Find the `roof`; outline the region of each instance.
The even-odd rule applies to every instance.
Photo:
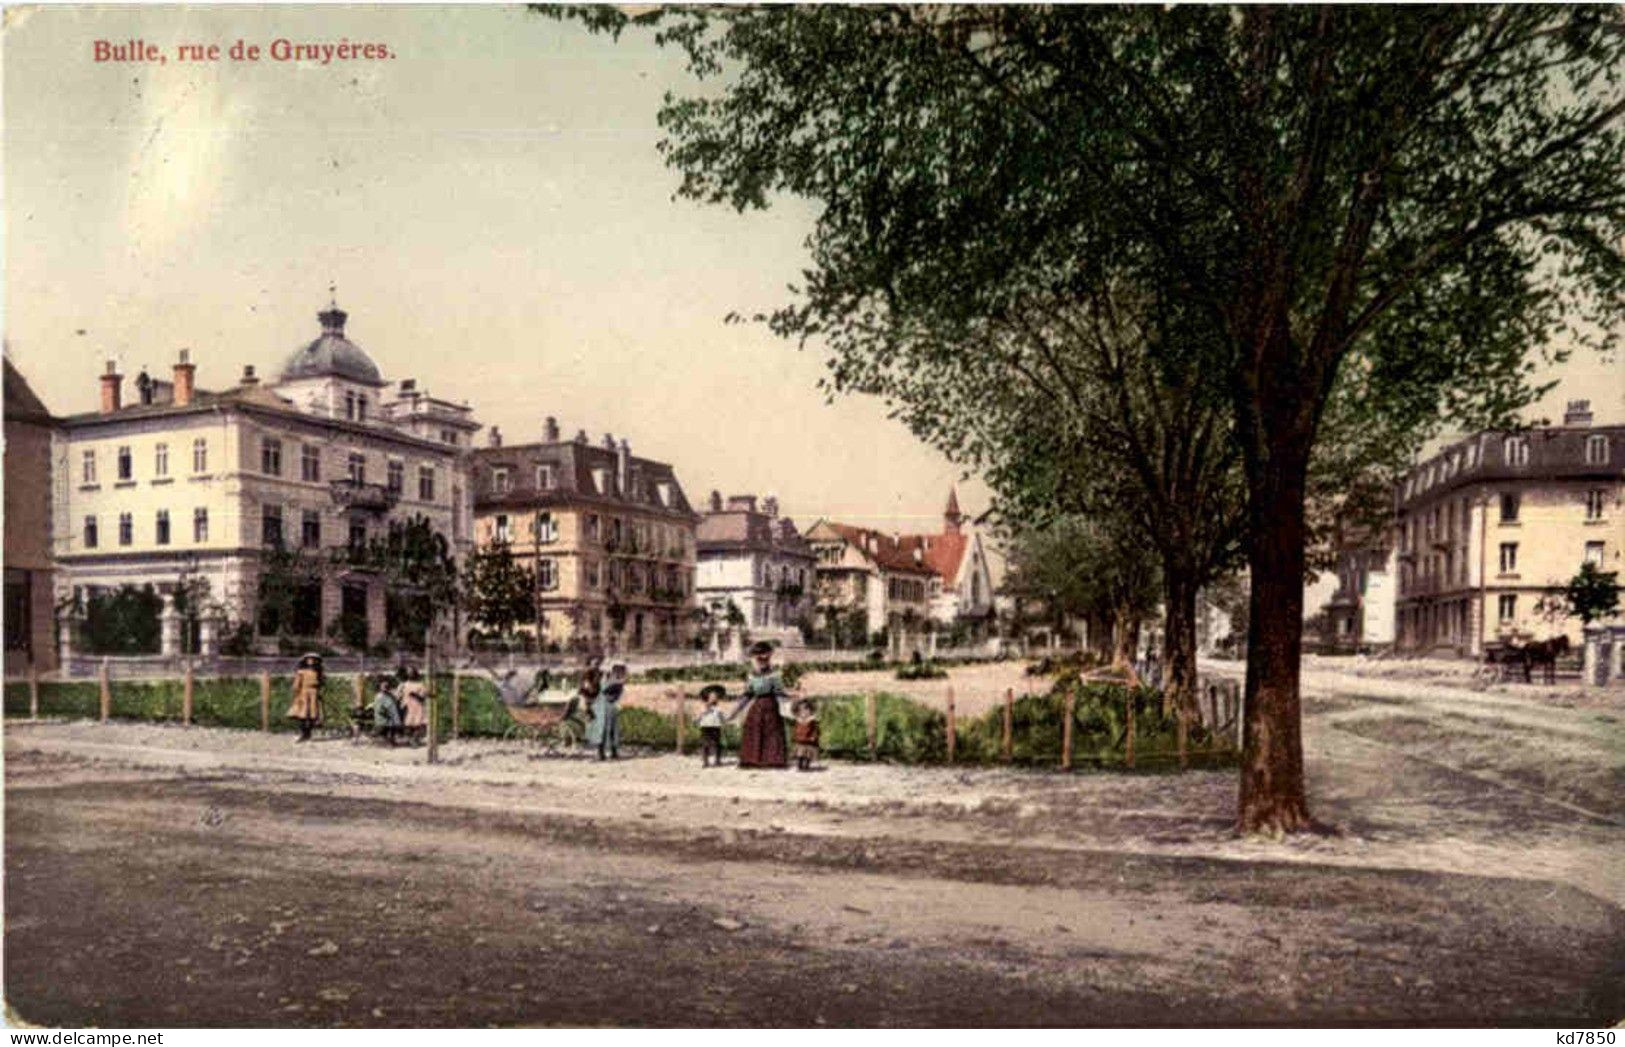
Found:
[[[4,360],[3,377],[3,408],[5,419],[9,421],[23,421],[47,423],[53,422],[54,418],[7,356]]]
[[[838,534],[849,544],[857,548],[882,568],[892,571],[924,574],[941,573],[924,561],[923,550],[920,561],[915,560],[913,547],[906,547],[902,541],[875,530],[826,521],[827,525]]]
[[[588,502],[611,506],[634,506],[693,519],[697,518],[670,464],[629,455],[630,470],[642,484],[637,490],[619,491],[613,483],[600,492],[592,475],[596,469],[615,474],[620,450],[574,441],[477,448],[469,455],[476,510],[505,507],[522,509]],[[491,488],[491,472],[498,467],[514,470],[509,491],[498,495]],[[542,490],[536,487],[536,468],[539,464],[553,466],[553,486]],[[670,503],[660,501],[658,485],[669,484]]]
[[[280,378],[283,382],[305,378],[335,376],[360,383],[377,386],[386,385],[377,366],[363,350],[344,336],[344,326],[348,314],[336,306],[317,314],[323,326],[322,335],[289,357],[283,367]]]
[[[941,576],[946,586],[952,587],[957,584],[959,571],[965,557],[965,552],[969,544],[969,537],[964,534],[945,533],[938,535],[904,535],[899,538],[899,548],[911,557],[916,549],[921,551],[923,562]]]
[[[811,547],[789,519],[745,510],[724,510],[705,514],[700,520],[696,534],[697,548],[701,551],[734,549],[781,553],[813,559]]]

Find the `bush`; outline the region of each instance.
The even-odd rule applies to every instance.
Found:
[[[895,675],[897,679],[906,681],[913,680],[944,679],[949,675],[947,669],[934,662],[920,662],[918,663],[905,663],[897,669]]]

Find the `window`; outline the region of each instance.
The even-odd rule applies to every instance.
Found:
[[[538,585],[542,590],[547,591],[555,590],[558,586],[558,573],[556,561],[550,558],[542,558],[538,564]]]
[[[158,510],[156,514],[155,529],[155,543],[161,545],[166,545],[170,543],[170,518],[168,510]]]
[[[1500,523],[1514,523],[1518,521],[1521,500],[1521,496],[1516,493],[1502,493],[1500,500]]]
[[[358,421],[365,421],[367,417],[367,398],[363,395],[356,396],[356,417]]]
[[[494,494],[500,495],[508,493],[510,489],[510,479],[509,470],[505,468],[495,468],[492,473],[492,490]]]
[[[624,530],[623,521],[619,518],[613,518],[610,522],[610,533],[609,537],[610,541],[618,547],[622,543],[624,536]]]
[[[451,429],[442,429],[440,432],[440,438],[442,442],[451,445],[455,445],[459,442],[456,431]]]
[[[511,537],[509,517],[505,514],[500,514],[495,517],[493,528],[493,540],[500,543],[510,543]]]
[[[1606,493],[1603,489],[1593,489],[1586,492],[1586,507],[1585,516],[1586,520],[1598,520],[1602,518],[1604,509]]]
[[[1587,541],[1585,545],[1583,562],[1589,564],[1600,567],[1603,563],[1605,546],[1603,541]]]
[[[160,443],[155,446],[154,463],[154,475],[158,477],[166,477],[168,473],[168,443]]]
[[[320,546],[321,537],[320,516],[319,512],[314,510],[304,510],[302,514],[301,529],[301,544],[307,548],[316,548]]]
[[[558,540],[558,531],[557,522],[549,512],[542,512],[537,514],[533,522],[534,532],[538,543],[552,543]]]
[[[88,515],[84,518],[83,541],[84,547],[88,549],[97,548],[99,538],[97,517],[93,515]]]
[[[268,546],[279,547],[283,544],[282,521],[282,515],[280,506],[272,505],[264,505],[262,509],[262,543]]]
[[[421,466],[419,472],[418,495],[420,500],[431,502],[435,500],[435,470],[430,466]]]
[[[535,485],[538,490],[551,490],[554,486],[554,478],[553,467],[550,463],[536,466],[535,479]]]
[[[586,518],[586,535],[589,540],[596,542],[600,539],[600,517],[596,514],[588,514]]]
[[[192,451],[192,468],[194,473],[206,472],[208,467],[207,441],[203,438],[198,438],[193,440]]]
[[[1516,594],[1503,594],[1498,597],[1498,619],[1502,622],[1510,621],[1516,617]]]
[[[1499,549],[1499,569],[1502,574],[1512,573],[1517,570],[1517,553],[1518,547],[1517,543],[1501,543]]]
[[[596,591],[601,585],[600,565],[595,562],[588,562],[585,566],[584,571],[586,582],[586,587],[590,590]]]
[[[281,464],[282,446],[279,439],[267,437],[262,439],[261,448],[261,472],[267,475],[281,476]]]
[[[347,471],[350,483],[357,486],[363,485],[365,481],[365,457],[360,454],[349,454],[347,461]]]
[[[194,542],[200,543],[208,541],[208,510],[204,508],[196,508],[194,512],[193,528]]]
[[[354,550],[360,550],[366,545],[368,536],[365,523],[357,520],[352,520],[349,525],[348,532],[348,544]]]
[[[82,467],[81,480],[83,484],[95,484],[97,480],[96,453],[92,450],[83,450],[82,455]]]
[[[1584,447],[1584,455],[1585,463],[1589,465],[1599,465],[1608,463],[1609,451],[1607,436],[1600,434],[1595,434],[1587,437]]]
[[[119,515],[118,526],[119,545],[124,546],[132,545],[133,537],[133,519],[131,513],[126,512]]]
[[[132,479],[133,471],[131,448],[127,445],[118,447],[117,454],[117,480],[122,481],[128,481]]]
[[[1529,450],[1527,438],[1520,436],[1512,436],[1505,439],[1503,449],[1506,464],[1513,466],[1522,466],[1527,464]]]
[[[356,417],[356,397],[354,392],[345,392],[345,418],[353,421]]]
[[[301,479],[306,482],[319,482],[321,478],[320,450],[316,445],[304,444],[301,448]]]
[[[386,470],[386,480],[389,491],[398,495],[404,490],[404,463],[392,460],[387,463]]]

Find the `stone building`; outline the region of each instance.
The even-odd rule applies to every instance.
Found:
[[[749,495],[730,496],[725,503],[719,491],[711,493],[707,511],[697,529],[696,593],[700,606],[710,609],[714,616],[723,614],[730,601],[741,610],[750,637],[799,647],[804,639],[799,624],[812,615],[816,559],[811,548],[790,519],[778,516],[778,501],[770,496],[761,500]]]
[[[506,446],[493,428],[490,445],[476,450],[472,465],[475,494],[475,539],[482,548],[505,543],[523,566],[535,565],[545,641],[566,646],[616,650],[634,650],[687,644],[694,634],[696,535],[698,521],[670,465],[633,456],[628,442],[606,434],[601,445],[591,443],[583,429],[572,440],[562,440],[556,420],[547,418],[541,442]]]
[[[57,591],[71,609],[61,625],[68,644],[75,643],[90,596],[126,585],[152,585],[164,598],[161,651],[214,650],[222,623],[250,623],[266,639],[274,632],[318,639],[339,646],[378,642],[387,635],[390,607],[382,580],[350,561],[347,551],[405,517],[423,516],[460,551],[469,545],[472,521],[465,458],[477,426],[469,406],[426,398],[407,380],[392,394],[374,361],[344,334],[347,314],[335,305],[320,313],[321,335],[289,356],[274,383],[262,382],[251,365],[233,387],[213,392],[196,386],[197,363],[182,349],[167,381],[140,374],[130,403],[113,361],[100,378],[100,409],[64,418],[54,466]],[[300,550],[320,572],[296,593],[290,621],[266,621],[256,598],[267,549]],[[198,584],[206,588],[206,600],[183,621],[174,595]]]
[[[1422,653],[1439,650],[1478,655],[1489,642],[1541,639],[1562,634],[1579,644],[1579,621],[1551,613],[1552,599],[1588,560],[1609,571],[1619,571],[1625,543],[1625,426],[1593,426],[1587,401],[1571,401],[1563,425],[1513,432],[1481,432],[1453,443],[1408,472],[1396,490],[1395,544],[1398,564],[1397,647]]]
[[[1347,653],[1393,645],[1396,604],[1395,571],[1396,562],[1391,529],[1351,528],[1340,532],[1335,541],[1337,587],[1324,607],[1322,618],[1323,631],[1318,639],[1321,650],[1330,653]]]
[[[4,670],[7,675],[21,674],[33,668],[44,673],[57,667],[54,622],[51,461],[53,435],[57,423],[7,356],[4,360]]]

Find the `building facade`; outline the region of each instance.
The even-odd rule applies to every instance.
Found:
[[[804,640],[800,625],[812,615],[817,559],[791,519],[779,517],[777,499],[742,495],[723,499],[719,492],[713,492],[697,530],[696,592],[699,606],[708,610],[714,620],[723,619],[730,602],[744,615],[745,627],[753,639],[765,639],[786,646],[800,646]]]
[[[457,550],[467,548],[472,536],[466,455],[477,425],[467,405],[438,404],[435,436],[392,418],[389,388],[371,358],[345,336],[346,314],[335,306],[319,314],[322,335],[289,357],[275,382],[264,384],[250,366],[233,388],[213,392],[197,388],[190,352],[182,349],[169,382],[139,375],[134,402],[125,403],[122,377],[111,361],[102,377],[100,410],[64,418],[54,465],[54,533],[63,642],[77,647],[96,596],[126,585],[151,586],[164,600],[160,650],[167,655],[193,649],[213,654],[222,626],[246,623],[263,642],[275,634],[315,638],[344,647],[378,643],[388,634],[391,609],[383,581],[358,563],[352,551],[402,518],[421,516]],[[299,584],[283,620],[269,621],[259,601],[260,576],[276,550],[297,554],[318,570]],[[178,606],[181,593],[194,593],[191,607]]]
[[[55,670],[57,663],[55,639],[52,531],[52,442],[57,423],[8,358],[4,358],[4,670],[7,675]]]
[[[1396,490],[1395,544],[1398,567],[1396,642],[1399,649],[1416,652],[1444,651],[1477,655],[1490,643],[1544,639],[1562,634],[1579,643],[1581,624],[1554,611],[1554,598],[1586,561],[1619,572],[1625,543],[1625,426],[1593,426],[1586,401],[1571,402],[1563,425],[1516,432],[1482,432],[1450,445],[1410,471]]]
[[[637,650],[688,644],[694,634],[696,534],[698,520],[670,464],[634,457],[626,440],[616,443],[610,434],[594,446],[582,429],[573,440],[561,440],[556,419],[547,418],[541,442],[504,447],[497,431],[473,456],[475,539],[482,549],[505,544],[520,563],[534,570],[545,642],[586,649]]]
[[[1397,595],[1395,583],[1396,557],[1390,528],[1374,529],[1351,529],[1339,535],[1335,543],[1337,587],[1323,609],[1320,648],[1328,653],[1348,653],[1375,648],[1384,648],[1393,645]]]

